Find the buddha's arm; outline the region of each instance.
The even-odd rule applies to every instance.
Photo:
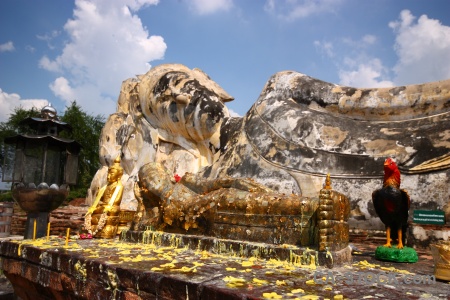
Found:
[[[121,202],[123,193],[123,185],[119,182],[116,187],[111,198],[108,202],[104,209],[104,212],[109,212],[113,210],[114,210],[114,206],[119,206]]]
[[[94,212],[97,207],[98,204],[103,195],[105,190],[106,190],[106,186],[103,186],[98,192],[93,204],[91,205],[86,214],[86,215],[91,214]]]
[[[190,173],[186,173],[179,182],[199,194],[203,194],[211,192],[219,189],[226,188],[233,188],[249,192],[273,192],[271,189],[249,178],[233,178],[228,176],[215,179],[206,179],[202,178]]]

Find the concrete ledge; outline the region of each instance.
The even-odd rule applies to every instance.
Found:
[[[228,255],[176,246],[180,241],[173,237],[171,246],[137,243],[127,243],[116,240],[95,239],[89,240],[70,240],[67,247],[62,238],[53,237],[48,241],[43,239],[16,241],[1,241],[0,246],[0,267],[13,285],[16,295],[25,300],[56,299],[194,299],[261,299],[265,293],[275,293],[285,299],[292,299],[314,295],[331,299],[338,295],[351,299],[356,299],[376,294],[388,299],[414,299],[426,294],[429,299],[440,299],[446,296],[448,283],[435,282],[434,284],[412,283],[407,285],[397,286],[358,283],[358,278],[367,271],[375,274],[386,274],[385,268],[389,267],[390,272],[397,272],[395,267],[379,262],[374,262],[371,256],[353,258],[362,259],[364,263],[350,264],[332,269],[313,265],[303,265],[297,262],[301,257],[293,254],[289,260],[265,259],[255,256]],[[334,283],[323,283],[313,282],[318,271],[320,280],[332,273]],[[353,284],[344,283],[350,276],[355,280]],[[239,285],[233,284],[233,278],[240,280]],[[402,264],[403,269],[410,269],[409,264]],[[416,269],[425,270],[423,266],[417,265]],[[400,280],[402,273],[395,273]]]
[[[157,231],[126,231],[120,236],[120,240],[126,242],[150,244],[156,242],[162,246],[173,246],[174,242],[178,247],[186,247],[192,250],[208,251],[219,254],[233,255],[237,255],[241,257],[258,257],[264,259],[290,260],[294,256],[302,258],[304,264],[310,264],[311,256],[315,256],[315,263],[319,266],[324,266],[331,268],[351,263],[351,247],[346,247],[337,251],[319,251],[313,248],[303,247],[288,244],[280,245],[215,238],[207,236],[192,235],[169,233]]]

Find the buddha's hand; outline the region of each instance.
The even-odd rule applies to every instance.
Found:
[[[138,201],[142,201],[142,192],[140,187],[138,183],[139,182],[135,182],[134,187],[134,192],[135,196]]]

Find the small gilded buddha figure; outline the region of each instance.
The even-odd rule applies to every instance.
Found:
[[[123,173],[123,169],[120,165],[120,155],[109,168],[107,176],[107,184],[101,188],[99,190],[94,202],[85,215],[85,228],[93,237],[102,238],[115,238],[119,223],[120,204],[122,199],[123,191],[123,186],[121,180]]]

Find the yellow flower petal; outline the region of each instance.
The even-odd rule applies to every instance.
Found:
[[[263,293],[263,298],[268,299],[281,299],[282,297],[283,296],[276,294],[278,293],[272,292],[270,293]]]
[[[251,261],[243,261],[241,265],[243,266],[241,267],[248,267],[253,266],[253,262]]]
[[[277,286],[285,286],[286,284],[287,283],[283,280],[277,280],[276,283]]]
[[[258,284],[256,285],[261,285],[268,284],[268,281],[264,280],[256,279],[258,278],[253,278],[253,283]]]
[[[245,279],[243,278],[239,278],[231,276],[226,276],[226,277],[222,279],[226,282],[245,282]]]

